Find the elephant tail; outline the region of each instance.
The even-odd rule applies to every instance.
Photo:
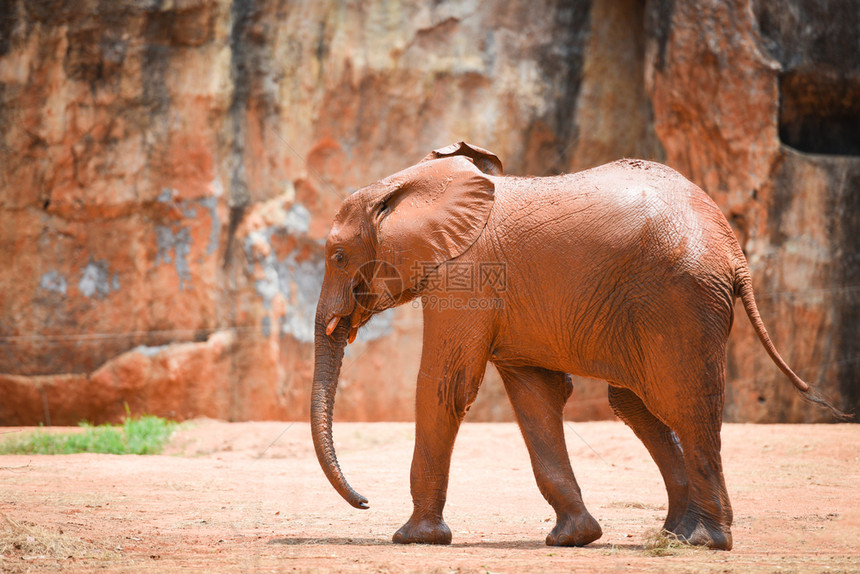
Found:
[[[759,339],[774,362],[800,392],[802,398],[808,402],[827,408],[838,420],[849,420],[853,417],[838,409],[829,401],[823,397],[793,371],[779,354],[770,338],[759,313],[754,296],[751,277],[744,259],[743,264],[736,274],[734,289],[735,295],[740,297],[747,315]]]

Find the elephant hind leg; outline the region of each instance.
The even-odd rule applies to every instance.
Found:
[[[668,495],[668,512],[663,528],[671,532],[679,525],[687,509],[688,497],[688,483],[683,453],[677,437],[673,431],[650,412],[639,397],[630,389],[609,385],[609,404],[617,416],[629,426],[646,447],[657,465],[663,477]]]
[[[517,367],[497,366],[526,443],[538,487],[557,514],[557,522],[546,541],[549,546],[583,546],[599,538],[603,534],[600,526],[586,509],[571,467],[564,436],[562,412],[565,403],[570,394],[570,383],[564,373],[532,367]]]
[[[732,546],[731,526],[733,518],[722,469],[720,433],[724,392],[725,370],[720,358],[704,364],[696,379],[698,384],[690,386],[683,377],[664,379],[663,384],[658,387],[658,395],[646,403],[650,411],[674,430],[680,440],[688,483],[688,501],[686,510],[680,521],[670,529],[673,533],[692,544],[718,549],[730,550]]]
[[[692,428],[679,432],[689,479],[689,500],[687,510],[683,518],[671,531],[692,544],[706,546],[716,549],[730,550],[732,546],[731,526],[733,518],[722,469],[719,431],[702,424]]]

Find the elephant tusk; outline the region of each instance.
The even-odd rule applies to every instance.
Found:
[[[358,327],[355,327],[355,328],[351,330],[350,335],[349,333],[348,344],[349,344],[353,343],[357,335]]]
[[[334,316],[329,322],[326,328],[326,335],[330,336],[337,326],[339,322],[340,318],[339,316]]]

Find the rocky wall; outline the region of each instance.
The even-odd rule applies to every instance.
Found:
[[[857,201],[856,132],[842,125],[855,119],[857,59],[842,58],[856,40],[856,13],[834,24],[828,13],[800,0],[771,4],[614,0],[480,2],[221,0],[0,0],[0,249],[0,425],[115,420],[129,409],[182,419],[202,415],[232,420],[307,418],[312,367],[312,320],[323,272],[322,247],[332,216],[345,194],[422,158],[429,150],[462,139],[498,152],[510,174],[550,175],[632,156],[665,160],[709,190],[730,218],[750,258],[765,320],[788,361],[848,406],[857,402]],[[374,319],[347,350],[336,406],[337,420],[410,420],[421,344],[421,310],[408,304]],[[731,420],[820,420],[822,415],[799,403],[740,315],[732,339],[727,417]],[[610,417],[603,382],[582,379],[566,409],[568,419]],[[513,417],[492,367],[469,418],[508,421]],[[825,108],[829,124],[809,120],[809,111]],[[797,21],[817,24],[798,42]],[[818,138],[821,149],[796,144]]]
[[[860,401],[860,347],[858,341],[860,318],[860,82],[860,13],[851,2],[808,0],[653,3],[649,3],[648,88],[655,113],[655,129],[666,150],[667,161],[709,192],[725,212],[749,260],[760,312],[779,351],[800,376],[814,384],[844,408],[855,409]],[[806,405],[763,351],[739,304],[729,348],[726,420],[766,422],[776,421],[807,422],[831,420],[826,412]]]

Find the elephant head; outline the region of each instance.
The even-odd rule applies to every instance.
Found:
[[[485,226],[493,203],[495,185],[489,175],[502,175],[502,163],[490,152],[461,142],[432,152],[417,164],[357,191],[346,199],[337,214],[325,245],[325,273],[315,319],[315,361],[311,408],[311,428],[317,457],[329,481],[349,503],[358,508],[367,508],[367,500],[348,485],[338,465],[332,439],[333,406],[345,345],[353,340],[359,328],[375,314],[412,299],[420,293],[425,279],[435,268],[462,254],[476,241]]]

